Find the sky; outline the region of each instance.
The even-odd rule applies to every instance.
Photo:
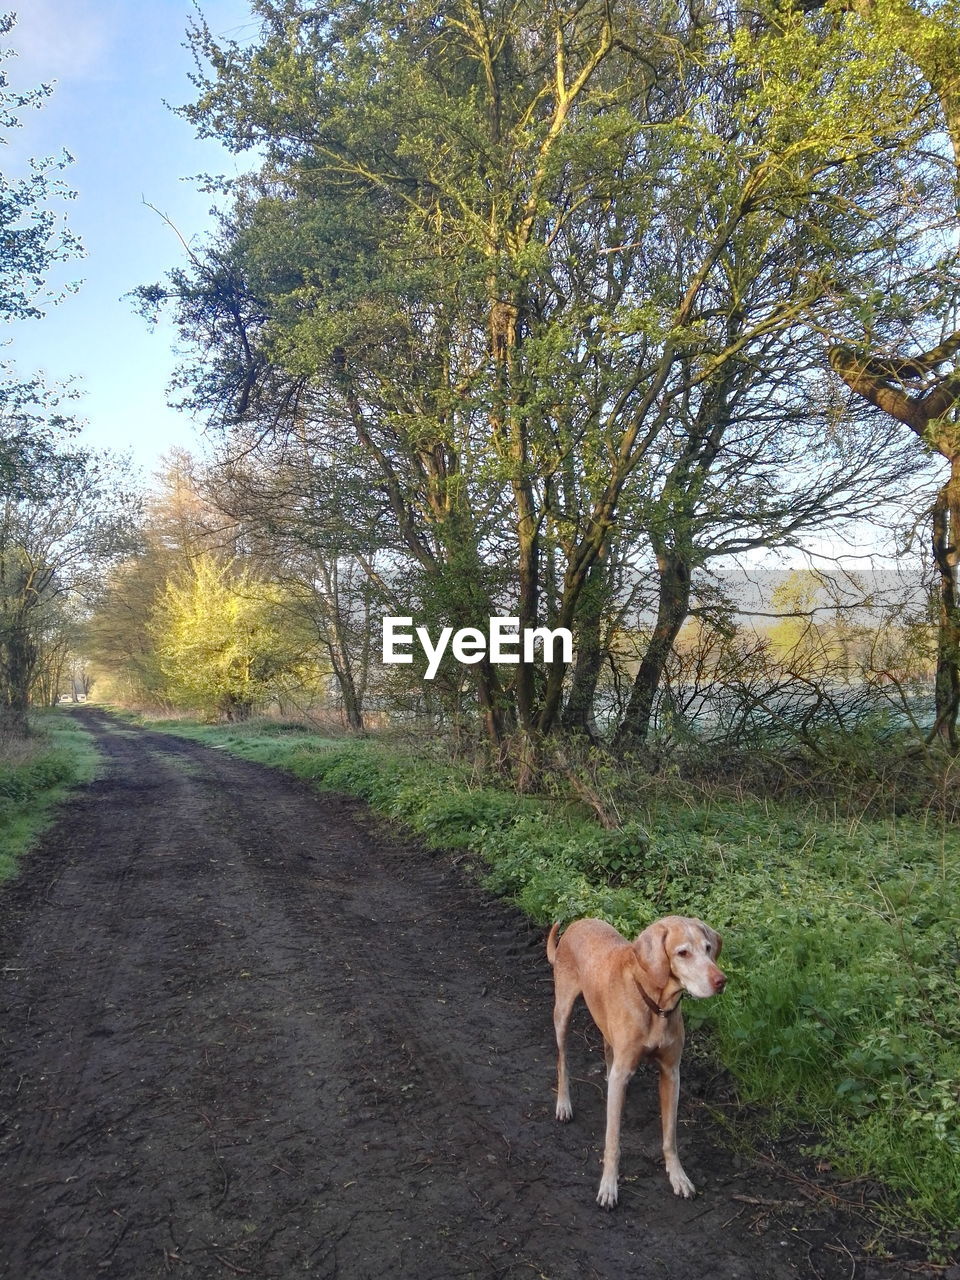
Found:
[[[189,0],[19,0],[10,0],[18,21],[7,40],[18,55],[4,64],[12,90],[25,90],[53,82],[53,92],[41,109],[24,112],[0,153],[4,173],[13,178],[26,173],[29,159],[68,151],[75,159],[62,176],[78,196],[65,206],[70,228],[81,237],[87,256],[64,266],[51,279],[82,282],[80,289],[38,319],[0,326],[1,360],[12,360],[21,376],[43,371],[51,382],[75,378],[83,394],[74,411],[87,421],[83,436],[90,445],[129,452],[147,479],[172,447],[201,449],[196,423],[167,405],[168,384],[176,364],[173,329],[162,324],[152,332],[125,295],[138,286],[155,282],[186,257],[176,234],[147,204],[167,215],[188,242],[204,236],[212,200],[187,179],[200,173],[237,174],[244,164],[214,142],[197,140],[192,126],[169,108],[192,100],[192,55],[183,46],[192,10]],[[258,30],[245,0],[200,0],[201,10],[215,34],[245,40]]]

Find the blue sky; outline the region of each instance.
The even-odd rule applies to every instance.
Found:
[[[193,91],[187,77],[194,64],[183,44],[191,10],[189,0],[20,0],[17,25],[8,39],[18,56],[5,65],[12,89],[26,89],[55,81],[54,91],[41,110],[23,113],[23,127],[10,133],[0,159],[9,177],[25,172],[29,158],[69,151],[76,159],[64,175],[78,197],[66,206],[71,228],[82,237],[87,257],[67,265],[58,278],[84,281],[80,289],[40,320],[10,324],[0,337],[13,339],[0,355],[13,361],[21,375],[43,370],[51,381],[76,377],[84,394],[76,409],[88,422],[86,438],[92,445],[129,451],[148,477],[161,455],[175,445],[198,449],[198,438],[189,419],[166,406],[168,382],[176,362],[172,330],[160,326],[152,334],[124,295],[139,285],[155,281],[185,256],[174,232],[143,203],[148,202],[168,215],[188,241],[202,235],[209,222],[210,198],[185,179],[202,172],[235,174],[242,163],[211,141],[197,141],[190,125],[163,105],[189,102]],[[246,0],[201,0],[201,8],[214,32],[243,40],[257,31]]]

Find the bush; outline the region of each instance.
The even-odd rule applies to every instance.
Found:
[[[93,776],[98,758],[89,735],[62,713],[49,712],[37,717],[38,733],[26,742],[6,743],[0,753],[0,880],[15,873],[19,857],[34,839],[67,788]]]
[[[58,786],[72,781],[76,773],[76,766],[70,755],[63,751],[50,751],[26,764],[12,765],[0,761],[0,820],[13,815],[42,793]]]

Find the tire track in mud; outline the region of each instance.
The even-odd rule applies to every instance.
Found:
[[[103,778],[80,791],[0,898],[0,1271],[8,1280],[150,1280],[154,1277],[409,1277],[419,1280],[621,1277],[734,1280],[851,1276],[836,1222],[811,1215],[751,1214],[737,1195],[795,1202],[795,1191],[753,1171],[738,1172],[712,1138],[698,1093],[710,1099],[711,1077],[689,1064],[681,1108],[684,1163],[704,1194],[690,1203],[673,1197],[661,1167],[654,1082],[637,1077],[625,1123],[621,1209],[608,1215],[594,1205],[603,1125],[601,1058],[584,1017],[571,1047],[579,1111],[571,1126],[554,1123],[551,983],[540,931],[469,883],[449,861],[400,842],[349,799],[313,793],[293,779],[185,740],[126,728],[88,709],[79,718],[97,734],[108,763]],[[858,1263],[862,1278],[898,1274]]]

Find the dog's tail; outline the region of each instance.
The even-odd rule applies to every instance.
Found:
[[[548,935],[546,944],[548,960],[552,967],[554,963],[557,950],[558,937],[560,928],[560,922],[555,922],[552,926]]]

